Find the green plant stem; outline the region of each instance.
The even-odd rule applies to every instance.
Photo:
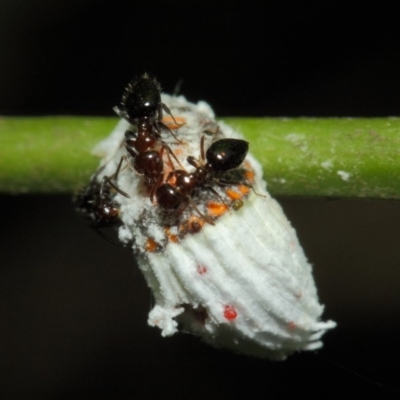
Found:
[[[224,118],[223,120],[242,132],[250,142],[250,150],[262,164],[270,192],[275,195],[294,196],[317,196],[383,198],[400,198],[400,118],[349,119],[345,118],[284,118]],[[99,160],[89,153],[95,144],[109,134],[117,122],[117,118],[77,117],[12,118],[0,118],[0,192],[12,194],[25,193],[70,193],[88,182],[98,165]]]

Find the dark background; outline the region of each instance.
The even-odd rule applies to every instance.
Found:
[[[280,363],[257,360],[212,349],[187,334],[162,339],[158,330],[147,326],[147,316],[152,299],[129,251],[109,244],[85,227],[87,223],[74,213],[69,196],[1,196],[2,225],[0,275],[0,391],[6,398],[71,399],[79,398],[124,399],[163,398],[167,399],[312,398],[336,399],[373,398],[400,398],[399,370],[400,208],[399,202],[338,200],[280,199],[314,266],[321,301],[326,305],[325,317],[338,321],[338,327],[325,336],[325,348],[315,353],[302,353]],[[225,3],[206,1],[190,6],[188,1],[142,2],[20,0],[0,4],[0,115],[110,115],[128,81],[143,70],[155,74],[169,93],[180,78],[184,80],[182,91],[191,101],[209,100],[219,116],[376,116],[399,115],[400,93],[399,21],[400,6],[393,2],[321,2],[279,1]]]

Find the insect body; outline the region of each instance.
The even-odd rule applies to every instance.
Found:
[[[161,184],[156,191],[156,198],[159,205],[164,211],[171,211],[180,212],[190,203],[195,207],[191,200],[191,198],[197,189],[201,187],[205,187],[218,195],[218,194],[210,185],[213,181],[222,184],[227,183],[224,179],[224,173],[237,168],[243,163],[248,151],[248,142],[240,139],[233,139],[229,138],[217,140],[209,147],[204,156],[204,135],[201,140],[201,164],[197,163],[193,156],[187,158],[188,163],[196,168],[193,172],[189,173],[182,170],[176,170],[171,172],[167,178],[166,183]],[[169,182],[174,176],[175,182],[173,185]]]
[[[167,155],[172,168],[174,168],[172,163],[171,156],[180,164],[176,157],[170,148],[165,142],[161,140],[161,129],[167,130],[175,137],[173,133],[162,121],[163,111],[169,114],[176,124],[177,123],[166,105],[161,102],[161,86],[155,78],[145,74],[131,81],[124,91],[121,102],[119,106],[114,107],[114,111],[119,115],[137,128],[136,133],[129,130],[125,132],[125,147],[127,151],[133,159],[133,164],[124,158],[128,165],[132,167],[134,171],[143,176],[150,189],[150,198],[152,199],[156,188],[162,183],[164,169],[163,156],[164,150],[167,150]],[[121,163],[115,174],[116,178],[121,167]]]
[[[74,202],[77,210],[90,221],[90,227],[94,229],[99,234],[108,241],[113,244],[118,244],[113,240],[104,235],[100,229],[108,227],[118,227],[122,225],[120,218],[120,209],[113,199],[112,191],[114,186],[109,178],[105,176],[100,184],[97,180],[98,172],[91,181],[88,186],[83,189],[74,197]]]

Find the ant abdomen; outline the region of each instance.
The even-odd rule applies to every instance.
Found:
[[[142,76],[137,77],[128,84],[123,94],[120,106],[115,107],[114,109],[117,114],[131,123],[135,123],[136,120],[143,118],[153,120],[157,117],[160,109],[161,99],[161,86],[155,78],[147,74],[143,74]]]
[[[208,163],[212,165],[213,170],[216,172],[225,172],[229,170],[234,169],[240,166],[244,160],[247,154],[249,145],[248,142],[240,139],[227,138],[215,141],[206,151],[206,158]]]

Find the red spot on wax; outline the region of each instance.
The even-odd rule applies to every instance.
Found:
[[[200,265],[198,266],[197,267],[197,272],[201,275],[206,273],[207,271],[207,267]]]
[[[290,321],[288,325],[288,328],[293,330],[293,329],[297,328],[297,325],[292,321]]]
[[[237,318],[237,313],[235,309],[232,306],[228,305],[224,307],[224,316],[227,320],[231,321]]]

